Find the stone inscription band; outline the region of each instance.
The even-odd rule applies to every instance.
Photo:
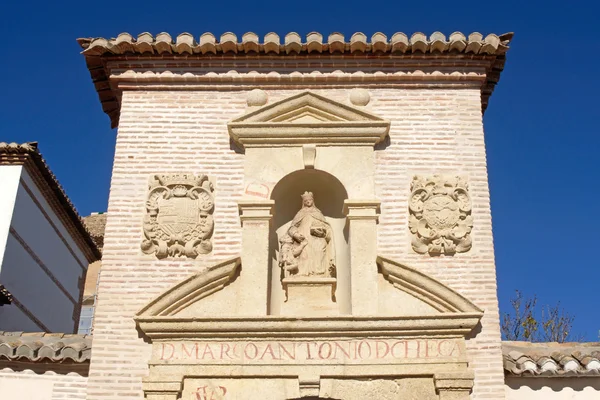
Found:
[[[392,339],[368,340],[300,341],[203,341],[168,342],[156,343],[154,358],[166,362],[176,360],[200,361],[205,364],[216,363],[220,364],[224,363],[271,364],[278,362],[283,364],[292,363],[328,363],[363,363],[367,362],[404,363],[411,359],[434,360],[462,357],[465,351],[461,342],[455,339],[418,339],[400,340]]]

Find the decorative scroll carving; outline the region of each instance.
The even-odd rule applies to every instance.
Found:
[[[431,177],[414,176],[411,186],[411,194],[409,204],[410,217],[409,224],[410,229],[413,234],[412,247],[417,253],[435,255],[443,254],[448,255],[467,251],[473,246],[470,234],[473,226],[473,220],[471,214],[471,201],[468,192],[468,185],[464,177],[435,175]]]
[[[144,220],[143,229],[145,238],[140,247],[145,254],[156,254],[157,258],[164,258],[170,256],[195,258],[200,254],[206,254],[212,251],[212,244],[211,240],[214,224],[212,213],[214,208],[213,186],[206,175],[182,174],[154,175],[150,181],[146,206],[147,212]]]
[[[284,277],[297,276],[331,277],[335,275],[335,252],[332,229],[322,213],[314,204],[314,198],[312,192],[305,192],[302,196],[303,205],[294,218],[287,232],[280,240],[280,247],[279,264],[284,270]]]

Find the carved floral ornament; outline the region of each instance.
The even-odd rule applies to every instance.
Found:
[[[452,255],[458,252],[467,252],[472,247],[472,240],[470,235],[473,225],[473,220],[471,214],[471,201],[468,191],[468,185],[465,179],[459,176],[434,175],[431,177],[415,176],[411,184],[411,193],[409,203],[410,218],[409,227],[413,237],[411,244],[415,252],[422,254],[428,253],[432,255]]]
[[[214,226],[213,214],[214,204],[214,188],[207,175],[181,174],[169,174],[167,175],[154,175],[150,180],[143,229],[145,239],[141,243],[141,250],[147,254],[156,254],[156,258],[177,257],[195,258],[200,254],[206,254],[212,252],[212,244],[211,239]]]

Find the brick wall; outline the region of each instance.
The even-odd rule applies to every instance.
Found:
[[[87,399],[142,399],[141,378],[147,373],[150,346],[141,340],[131,317],[157,294],[212,263],[239,254],[241,233],[236,200],[242,195],[244,155],[231,150],[226,123],[244,112],[246,91],[125,91],[123,97],[108,211],[103,260],[95,319],[93,351]],[[481,332],[468,343],[472,364],[476,373],[475,399],[504,398],[494,259],[480,96],[478,88],[466,87],[453,89],[395,89],[369,88],[373,100],[367,107],[370,111],[391,121],[391,143],[384,149],[376,150],[377,174],[377,195],[382,202],[382,214],[379,226],[379,253],[418,268],[454,288],[485,310]],[[141,253],[142,223],[149,174],[170,172],[194,172],[209,174],[215,183],[215,232],[213,237],[214,251],[208,256],[201,256],[196,260],[159,260]],[[473,204],[474,229],[472,251],[454,256],[434,258],[414,253],[410,246],[407,200],[412,176],[416,173],[430,174],[444,171],[461,173],[468,177]],[[315,90],[337,101],[346,101],[348,89]],[[271,102],[296,94],[299,90],[268,90]]]

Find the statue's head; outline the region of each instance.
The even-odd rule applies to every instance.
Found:
[[[301,195],[303,203],[304,206],[308,207],[312,207],[314,204],[314,200],[313,193],[311,192],[305,192],[305,193]]]

